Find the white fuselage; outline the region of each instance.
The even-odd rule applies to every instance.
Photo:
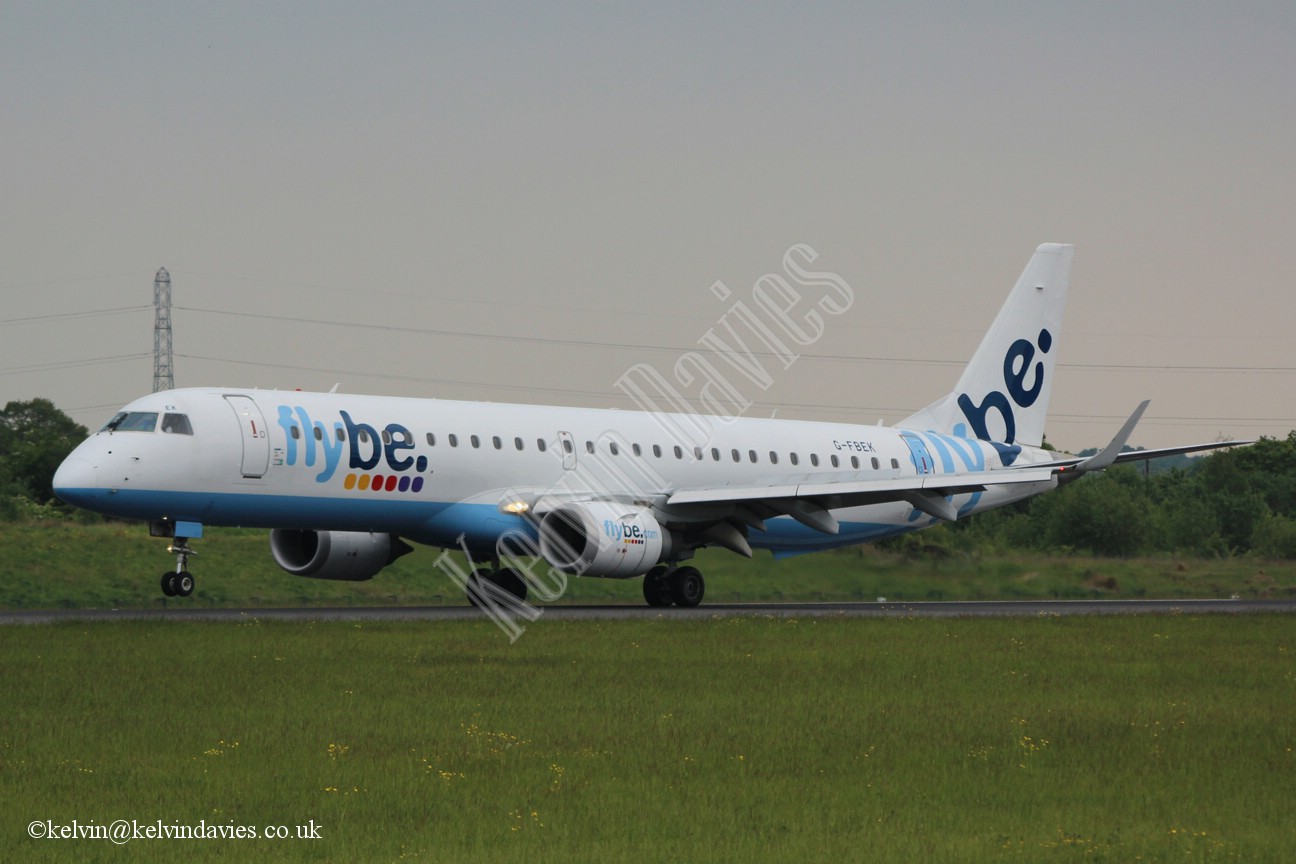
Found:
[[[113,516],[161,522],[390,533],[428,544],[490,550],[503,532],[527,527],[537,505],[546,500],[621,500],[668,511],[667,498],[681,490],[778,487],[972,473],[1005,468],[1000,448],[980,440],[884,427],[783,420],[729,419],[692,415],[334,394],[209,388],[176,390],[142,397],[121,410],[117,428],[100,431],[79,446],[60,469],[55,485],[62,499]],[[783,515],[749,531],[750,546],[791,554],[874,540],[927,526],[937,521],[902,500],[833,510],[841,530],[830,535]],[[960,516],[1009,503],[1052,488],[1053,483],[994,486],[952,498]],[[1048,462],[1048,454],[1030,447],[1013,447],[1014,465]]]

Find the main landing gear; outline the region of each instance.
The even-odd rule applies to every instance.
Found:
[[[479,607],[488,606],[492,594],[498,596],[499,592],[505,592],[520,601],[526,601],[528,588],[525,580],[514,569],[498,567],[494,569],[482,568],[474,571],[469,578],[466,588],[466,593],[471,605]]]
[[[705,588],[703,576],[697,569],[690,566],[675,567],[660,565],[651,570],[644,576],[643,589],[645,599],[651,607],[667,607],[673,605],[689,608],[698,606],[703,599]]]

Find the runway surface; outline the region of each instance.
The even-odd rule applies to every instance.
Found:
[[[1221,599],[1217,600],[1130,600],[899,602],[735,604],[704,604],[695,608],[652,608],[645,605],[558,605],[533,607],[539,614],[536,620],[591,620],[624,619],[702,620],[732,616],[901,618],[908,617],[1027,617],[1075,615],[1278,614],[1296,614],[1296,600]],[[482,619],[485,614],[469,606],[403,607],[259,608],[235,609],[188,607],[175,602],[165,608],[50,610],[0,610],[0,625],[136,620],[199,621],[281,620],[286,621],[440,621]]]

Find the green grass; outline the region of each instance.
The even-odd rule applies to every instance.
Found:
[[[1100,559],[1081,556],[1013,554],[998,556],[970,555],[931,547],[911,555],[885,552],[866,546],[776,561],[761,551],[751,561],[725,551],[703,550],[694,562],[706,574],[708,602],[858,600],[889,599],[899,601],[978,599],[1093,598],[1283,597],[1296,595],[1296,561],[1270,561],[1249,557],[1213,559],[1172,558]],[[198,582],[193,597],[165,600],[159,588],[160,573],[175,566],[164,539],[150,538],[143,526],[117,523],[82,525],[68,521],[0,523],[0,608],[270,606],[465,603],[463,595],[436,565],[440,551],[421,546],[366,583],[338,583],[292,577],[272,563],[266,531],[215,529],[194,544],[199,553],[190,564]],[[583,579],[570,579],[562,602],[589,603],[643,603],[640,580]]]
[[[512,646],[487,622],[352,624],[122,622],[0,627],[4,712],[0,716],[0,832],[9,860],[174,860],[547,862],[738,861],[1286,861],[1296,856],[1296,726],[1296,640],[1287,616],[911,620],[729,618],[699,621],[537,622]],[[170,825],[319,825],[322,840],[137,840],[126,852],[103,840],[29,840],[26,826],[33,820],[106,824],[117,818]]]

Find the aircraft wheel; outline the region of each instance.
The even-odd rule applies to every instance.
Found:
[[[174,576],[174,591],[177,596],[188,597],[193,593],[195,585],[194,579],[191,574],[186,571],[182,571]]]
[[[163,573],[161,579],[161,589],[164,595],[170,597],[176,596],[176,573],[168,571]]]
[[[703,599],[705,587],[702,575],[695,567],[682,567],[675,570],[670,577],[670,592],[677,606],[689,608],[698,606]]]
[[[485,604],[486,596],[483,584],[491,580],[491,571],[487,569],[477,569],[469,576],[465,588],[467,597],[471,605],[480,608]]]
[[[644,576],[643,591],[645,599],[649,606],[656,607],[669,607],[674,601],[671,590],[670,571],[668,567],[662,565],[653,568]]]
[[[493,583],[507,591],[519,600],[526,601],[528,589],[525,580],[513,569],[504,568],[497,571],[490,577]]]

